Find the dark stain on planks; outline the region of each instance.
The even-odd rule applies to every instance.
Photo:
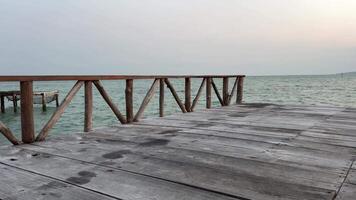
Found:
[[[102,155],[103,158],[112,159],[118,159],[123,158],[123,155],[131,153],[131,151],[129,150],[119,150],[121,151],[116,151],[112,152]]]
[[[66,180],[72,183],[80,185],[86,184],[90,182],[93,177],[96,177],[96,173],[88,171],[82,171],[78,172],[78,174],[80,176],[75,177],[71,177],[67,179]]]
[[[162,146],[167,145],[170,141],[171,140],[163,139],[149,139],[148,141],[140,143],[139,146],[144,146],[148,147],[153,146]]]

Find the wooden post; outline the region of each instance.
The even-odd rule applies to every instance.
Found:
[[[185,80],[185,107],[187,112],[191,112],[191,79],[190,77],[186,77]]]
[[[164,79],[160,79],[160,89],[159,104],[159,115],[160,117],[164,117],[164,104],[165,92],[164,92],[165,90],[165,86]]]
[[[242,103],[243,95],[243,87],[244,77],[241,76],[240,78],[239,76],[237,88],[237,93],[236,102],[237,104],[241,104]]]
[[[45,93],[41,93],[42,105],[42,110],[43,112],[47,111],[46,100],[46,94]]]
[[[13,109],[16,114],[17,111],[17,105],[18,107],[17,102],[17,95],[15,94],[11,95],[13,96]]]
[[[4,113],[5,113],[5,107],[4,96],[1,95],[0,97],[1,105],[1,112]]]
[[[90,132],[92,129],[93,107],[93,99],[92,86],[92,82],[90,81],[85,81],[84,94],[85,92],[85,108],[84,125],[84,132]]]
[[[125,96],[126,106],[126,122],[129,123],[133,122],[134,115],[133,110],[133,79],[127,79],[126,82]]]
[[[33,82],[31,81],[21,81],[20,84],[21,107],[21,120],[22,138],[22,142],[25,143],[33,143],[35,138],[34,118],[33,113]]]
[[[207,78],[206,79],[206,108],[210,109],[211,107],[211,84],[212,86],[211,82],[211,78],[209,77]]]
[[[228,106],[229,104],[229,91],[228,87],[229,83],[229,79],[228,77],[224,77],[223,80],[223,106]]]

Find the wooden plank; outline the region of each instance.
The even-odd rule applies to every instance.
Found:
[[[129,123],[133,122],[134,117],[133,108],[133,79],[127,79],[126,82],[125,96],[126,104],[126,117],[127,123]]]
[[[25,143],[30,143],[34,142],[35,138],[34,118],[33,109],[33,95],[32,97],[33,89],[33,83],[29,81],[25,81],[27,82],[21,82],[20,84],[21,96],[21,126],[22,142]],[[14,99],[15,103],[16,99]]]
[[[185,78],[185,108],[187,112],[191,112],[191,78]]]
[[[205,158],[200,158],[199,154],[188,154],[196,158],[184,160],[182,156],[184,152],[180,153],[178,150],[175,154],[171,153],[155,153],[153,157],[151,152],[136,151],[136,149],[118,148],[112,145],[105,150],[85,148],[81,150],[81,155],[73,156],[75,153],[60,153],[63,157],[70,156],[74,159],[79,159],[91,163],[104,165],[113,167],[120,166],[119,169],[151,176],[185,184],[189,184],[200,188],[204,188],[241,196],[245,198],[258,199],[272,199],[276,196],[280,196],[289,199],[296,199],[302,196],[307,199],[312,197],[316,198],[317,193],[324,193],[317,196],[329,196],[327,193],[337,189],[332,183],[320,183],[305,179],[297,181],[288,179],[278,178],[274,176],[260,176],[255,174],[263,171],[248,173],[244,169],[240,168],[229,169],[211,164],[207,165],[199,160]],[[179,159],[169,158],[173,156],[179,157]],[[285,187],[277,187],[282,184]],[[99,146],[106,146],[106,143]],[[115,149],[108,149],[111,147]]]
[[[159,79],[160,83],[160,92],[159,96],[160,94],[159,99],[159,115],[160,117],[164,117],[164,107],[165,91],[165,86],[164,79]]]
[[[30,172],[39,174],[72,184],[86,189],[120,199],[147,200],[187,199],[198,200],[213,200],[217,199],[230,200],[237,199],[230,196],[206,190],[203,188],[192,187],[174,182],[147,176],[142,174],[134,173],[112,167],[107,167],[81,161],[39,152],[17,149],[15,149],[10,152],[1,151],[0,163],[26,170]],[[66,166],[64,167],[57,167],[59,166]]]
[[[59,119],[64,112],[66,108],[84,83],[84,81],[78,81],[69,92],[65,98],[63,100],[61,104],[53,114],[49,120],[42,129],[36,138],[36,141],[43,141],[47,136],[49,132],[49,131],[55,124]],[[32,99],[32,94],[31,97]]]
[[[246,175],[252,174],[257,176],[264,177],[267,179],[276,180],[288,183],[301,184],[310,186],[314,186],[331,189],[336,189],[337,183],[341,184],[343,180],[338,173],[332,173],[315,170],[304,169],[297,166],[280,165],[276,163],[263,162],[251,159],[224,156],[213,153],[209,153],[198,151],[170,147],[166,145],[148,146],[136,141],[127,142],[106,136],[95,134],[68,144],[62,141],[55,141],[48,144],[42,144],[47,148],[37,147],[24,147],[27,149],[49,153],[86,161],[111,166],[118,165],[123,169],[140,171],[147,168],[147,173],[154,174],[152,167],[161,169],[159,170],[174,172],[171,166],[175,163],[187,163],[183,165],[174,166],[174,170],[178,171],[183,168],[188,173],[195,173],[189,171],[191,166],[200,166],[203,171],[206,167],[214,169],[217,172],[221,171],[225,172],[242,173]],[[114,159],[109,163],[99,155],[114,155],[115,153],[108,154],[108,152],[121,152],[126,149],[130,149],[130,153],[124,155],[126,159]],[[136,167],[129,166],[125,167],[125,163],[135,163]],[[87,143],[84,147],[79,143]],[[111,141],[105,141],[106,138]]]
[[[211,92],[212,78],[206,78],[206,108],[210,109],[211,107]]]
[[[95,85],[99,92],[111,109],[114,113],[118,120],[123,124],[127,123],[125,118],[121,113],[120,111],[111,98],[104,88],[100,81],[93,81],[94,85]]]
[[[215,92],[216,96],[217,96],[219,101],[222,106],[224,106],[224,100],[222,99],[218,89],[213,79],[211,79],[211,83]]]
[[[336,197],[335,200],[354,200],[356,195],[356,185],[345,183],[340,190],[340,191]]]
[[[135,123],[136,122],[139,121],[140,118],[142,118],[144,111],[150,101],[154,95],[156,90],[157,86],[159,83],[158,79],[155,79],[152,84],[141,104],[141,105],[134,118]]]
[[[116,199],[88,190],[72,185],[68,183],[29,172],[12,167],[6,165],[0,164],[0,199],[8,200],[13,199],[21,200],[36,199],[64,199],[81,200],[79,199],[94,200],[101,199],[105,200]]]
[[[197,105],[197,101],[198,102],[201,95],[202,90],[205,84],[206,79],[204,77],[202,81],[202,82],[193,101],[191,108],[191,112],[193,112],[195,107]]]
[[[10,129],[0,121],[0,134],[1,132],[3,136],[4,135],[12,144],[16,145],[20,144],[20,141],[18,140],[17,139],[12,133]]]
[[[85,88],[84,92],[85,99],[85,103],[84,122],[84,132],[89,132],[92,130],[93,124],[93,97],[92,86],[92,82],[90,81],[85,81]]]
[[[186,114],[187,110],[185,108],[184,104],[183,104],[175,90],[173,86],[168,79],[164,79],[165,82],[168,88],[171,92],[175,100],[184,114],[185,112]]]
[[[346,182],[350,184],[356,185],[356,169],[352,169],[352,167],[349,171],[348,176],[346,178]]]

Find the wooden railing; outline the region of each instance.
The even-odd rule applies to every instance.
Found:
[[[32,143],[36,141],[43,141],[48,135],[50,130],[60,118],[69,104],[80,88],[84,85],[85,102],[84,123],[84,132],[88,132],[92,130],[93,107],[93,98],[92,87],[95,86],[103,98],[109,106],[119,121],[123,124],[137,122],[141,118],[146,107],[159,87],[159,116],[164,117],[164,95],[165,85],[169,89],[179,107],[183,113],[193,112],[205,85],[206,91],[206,108],[211,108],[212,96],[212,87],[219,100],[221,106],[226,106],[230,104],[235,93],[236,93],[236,104],[242,103],[243,91],[243,87],[244,75],[196,76],[128,76],[112,75],[110,76],[0,76],[0,82],[9,82],[11,81],[20,82],[21,114],[21,133],[22,137],[21,141],[16,138],[8,127],[0,121],[0,131],[9,141],[15,145],[23,143]],[[36,137],[35,133],[33,107],[33,81],[72,81],[77,81],[58,107],[49,120]],[[103,80],[126,80],[125,96],[126,108],[126,116],[122,114],[107,92],[104,88],[101,82]],[[133,110],[133,86],[134,80],[152,79],[153,81],[136,114]],[[170,79],[185,79],[185,85],[184,90],[185,96],[184,104],[170,81]],[[191,79],[203,79],[193,101],[191,97]],[[223,83],[222,97],[213,79],[222,79]],[[229,91],[229,78],[235,79],[231,91]]]

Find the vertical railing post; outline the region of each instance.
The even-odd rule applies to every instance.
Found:
[[[161,78],[159,81],[161,82],[159,82],[160,84],[160,88],[159,103],[159,115],[160,117],[164,117],[164,102],[165,90],[165,86],[164,79]]]
[[[237,91],[236,102],[237,104],[241,104],[242,103],[243,95],[243,89],[244,77],[242,76],[241,75],[238,79]]]
[[[25,143],[30,143],[34,142],[35,136],[34,120],[33,111],[33,82],[31,81],[21,81],[20,84],[21,107],[21,120],[22,138],[22,142]]]
[[[223,104],[224,106],[228,106],[229,102],[229,91],[228,87],[229,83],[229,79],[228,77],[224,77],[223,80]]]
[[[190,77],[186,77],[185,80],[185,107],[187,112],[191,112],[191,79]]]
[[[212,78],[211,77],[207,77],[206,80],[206,108],[210,109],[211,107],[211,92],[212,80],[211,82]]]
[[[133,79],[127,79],[126,82],[125,96],[126,106],[126,113],[127,123],[132,123],[134,118],[133,107]]]
[[[85,81],[85,108],[84,125],[84,132],[88,132],[92,130],[92,126],[93,102],[92,86],[92,82],[90,81]]]

